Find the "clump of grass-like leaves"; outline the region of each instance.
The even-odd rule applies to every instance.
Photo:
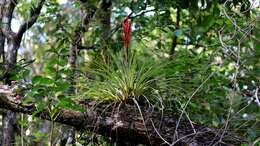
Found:
[[[139,60],[134,56],[129,59],[128,63],[125,63],[122,59],[120,60],[118,56],[113,56],[109,64],[99,63],[96,64],[92,75],[95,75],[95,79],[92,82],[87,94],[89,97],[93,97],[99,99],[103,101],[111,101],[122,102],[127,101],[130,99],[134,99],[139,100],[141,96],[142,98],[150,101],[149,97],[152,98],[153,90],[155,88],[157,79],[158,79],[160,70],[159,71],[159,66],[151,63],[144,63]]]

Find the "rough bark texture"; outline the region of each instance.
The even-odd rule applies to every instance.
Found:
[[[42,7],[45,1],[46,0],[40,0],[38,4],[35,8],[30,11],[31,13],[31,18],[29,19],[21,25],[19,30],[18,33],[13,32],[11,28],[11,24],[14,10],[18,2],[17,0],[0,0],[0,18],[1,22],[0,37],[0,59],[3,58],[3,62],[5,70],[3,77],[4,81],[5,84],[10,85],[11,85],[11,80],[10,78],[17,61],[17,55],[18,49],[20,46],[21,40],[25,31],[29,29],[36,21],[40,13]],[[3,136],[2,145],[4,146],[8,146],[15,145],[14,125],[15,121],[16,114],[12,111],[8,110],[6,115],[3,115]],[[4,50],[5,46],[5,41],[7,41],[7,51],[5,54]]]
[[[7,73],[10,66],[11,66],[16,64],[17,54],[18,49],[20,46],[21,40],[25,31],[29,29],[36,21],[38,17],[40,14],[41,9],[45,1],[46,0],[40,0],[38,4],[35,8],[31,10],[31,18],[29,19],[21,25],[18,32],[16,33],[11,30],[11,24],[13,13],[14,10],[18,2],[16,1],[18,0],[1,0],[0,4],[2,21],[1,28],[2,35],[7,39],[7,52],[5,58],[7,66]]]
[[[4,146],[7,146],[14,145],[15,141],[15,136],[14,138],[15,134],[14,136],[15,131],[14,126],[15,128],[15,124],[16,120],[15,122],[16,117],[15,113],[9,110],[8,110],[6,114],[6,115],[3,116],[3,123],[2,121],[3,126],[2,129],[3,127],[3,132],[7,132],[5,133],[3,133],[3,140],[2,142]]]
[[[84,102],[85,112],[75,111],[76,110],[60,109],[57,113],[57,118],[55,118],[55,122],[59,122],[65,124],[73,126],[78,130],[90,130],[105,136],[109,136],[113,140],[118,141],[123,143],[127,142],[133,145],[137,144],[156,145],[168,145],[174,143],[177,145],[197,145],[201,146],[215,144],[219,146],[227,146],[238,145],[245,141],[244,139],[228,132],[225,134],[223,139],[219,141],[221,135],[223,131],[196,124],[192,124],[187,120],[183,119],[178,129],[177,133],[178,139],[173,140],[175,126],[178,119],[176,116],[167,113],[162,116],[160,112],[155,109],[143,107],[141,107],[142,115],[140,113],[138,109],[135,105],[128,105],[122,104],[115,107],[108,104],[103,104],[95,105],[94,102]],[[0,86],[0,107],[11,110],[15,112],[20,112],[28,114],[33,114],[35,111],[35,104],[23,105],[14,100],[13,93],[9,90],[7,86]],[[50,120],[50,115],[47,109],[46,109],[36,114],[39,118]]]
[[[2,58],[2,62],[6,62],[4,60],[5,57],[4,56],[4,49],[5,41],[5,37],[1,29],[0,30],[0,62]],[[0,0],[0,22],[2,22],[2,18],[3,18],[2,12],[4,5],[4,1],[2,0]],[[1,23],[0,27],[2,25]]]
[[[1,0],[1,51],[1,55],[3,58],[3,64],[5,64],[4,81],[5,84],[11,84],[10,77],[10,72],[9,74],[10,69],[16,62],[17,50],[17,45],[15,41],[16,38],[15,33],[13,33],[10,26],[11,26],[11,22],[12,16],[16,3],[14,0],[14,4],[11,0]],[[16,117],[16,114],[10,110],[6,111],[8,113],[3,115],[2,123],[3,123],[2,131],[3,133],[2,145],[5,146],[9,146],[14,145],[15,140],[14,129],[14,125]],[[7,50],[6,57],[4,51],[5,44],[5,39],[7,39]]]

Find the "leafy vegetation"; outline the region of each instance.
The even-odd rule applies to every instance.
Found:
[[[78,111],[84,111],[83,107],[78,105],[79,102],[93,101],[107,103],[120,103],[127,104],[138,103],[137,112],[142,115],[140,106],[151,106],[163,113],[172,114],[189,119],[193,124],[201,124],[227,131],[231,131],[243,135],[250,143],[259,142],[260,132],[260,102],[259,87],[260,79],[259,2],[255,1],[243,0],[224,1],[220,0],[196,0],[190,1],[184,0],[166,1],[150,0],[93,0],[89,1],[79,0],[70,1],[54,0],[46,0],[37,21],[23,36],[15,65],[6,70],[6,61],[0,57],[0,78],[4,80],[7,71],[10,75],[10,80],[16,80],[27,86],[25,91],[18,90],[14,92],[23,92],[25,97],[21,100],[23,104],[35,103],[37,109],[34,116],[41,112],[47,107],[52,121],[57,117],[59,109],[70,109]],[[69,131],[59,133],[59,129],[64,129],[59,125],[54,126],[49,123],[44,128],[40,127],[44,122],[36,118],[19,115],[18,120],[23,130],[18,137],[19,141],[24,139],[30,145],[47,145],[50,141],[58,144],[63,134]],[[22,21],[30,19],[31,15],[29,10],[33,11],[37,5],[37,1],[19,0],[13,15],[12,30]],[[91,131],[76,132],[76,145],[108,145],[112,144],[109,138],[97,135]],[[132,32],[126,34],[133,36],[123,37],[124,30],[121,23],[127,18],[132,22]],[[123,44],[128,42],[124,38],[131,38],[130,45]],[[9,52],[5,48],[5,53]],[[52,133],[50,137],[46,135]]]

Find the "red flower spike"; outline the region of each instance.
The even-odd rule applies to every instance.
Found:
[[[126,17],[123,22],[123,38],[124,46],[127,50],[129,47],[131,36],[131,20],[127,17]]]

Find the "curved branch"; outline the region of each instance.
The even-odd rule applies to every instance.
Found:
[[[172,143],[172,137],[178,118],[169,113],[165,114],[163,118],[161,118],[161,112],[150,108],[140,107],[143,117],[141,117],[139,112],[136,112],[138,108],[133,105],[121,105],[117,113],[113,109],[113,107],[106,104],[95,105],[95,110],[93,107],[93,101],[91,102],[79,103],[86,108],[85,112],[66,109],[59,109],[54,117],[55,117],[54,121],[73,126],[79,130],[87,129],[105,136],[110,136],[114,140],[118,140],[122,142],[128,142],[131,144],[162,145],[167,145],[165,141]],[[194,133],[193,129],[190,125],[189,121],[183,119],[180,124],[177,132],[179,137],[178,141],[173,142],[179,145],[183,144],[187,145],[191,144],[200,145],[207,145],[211,143],[213,138],[215,137],[219,138],[218,131],[219,130],[196,124],[193,125],[197,133]],[[15,100],[14,95],[8,87],[8,86],[0,86],[0,107],[14,111],[28,114],[32,114],[36,112],[36,109],[34,104],[23,105]],[[232,133],[226,133],[222,141],[222,142],[227,144],[222,144],[223,146],[234,145],[239,145],[246,141],[242,138]],[[34,115],[43,119],[51,120],[49,110],[44,109],[41,111]],[[108,109],[105,112],[104,109]],[[162,126],[156,129],[160,125]]]
[[[31,17],[28,20],[21,25],[17,34],[17,36],[21,38],[26,30],[27,30],[32,27],[32,26],[36,21],[40,14],[42,8],[44,4],[45,0],[41,0],[37,3],[39,4],[34,8],[31,9],[31,15],[30,13]]]

